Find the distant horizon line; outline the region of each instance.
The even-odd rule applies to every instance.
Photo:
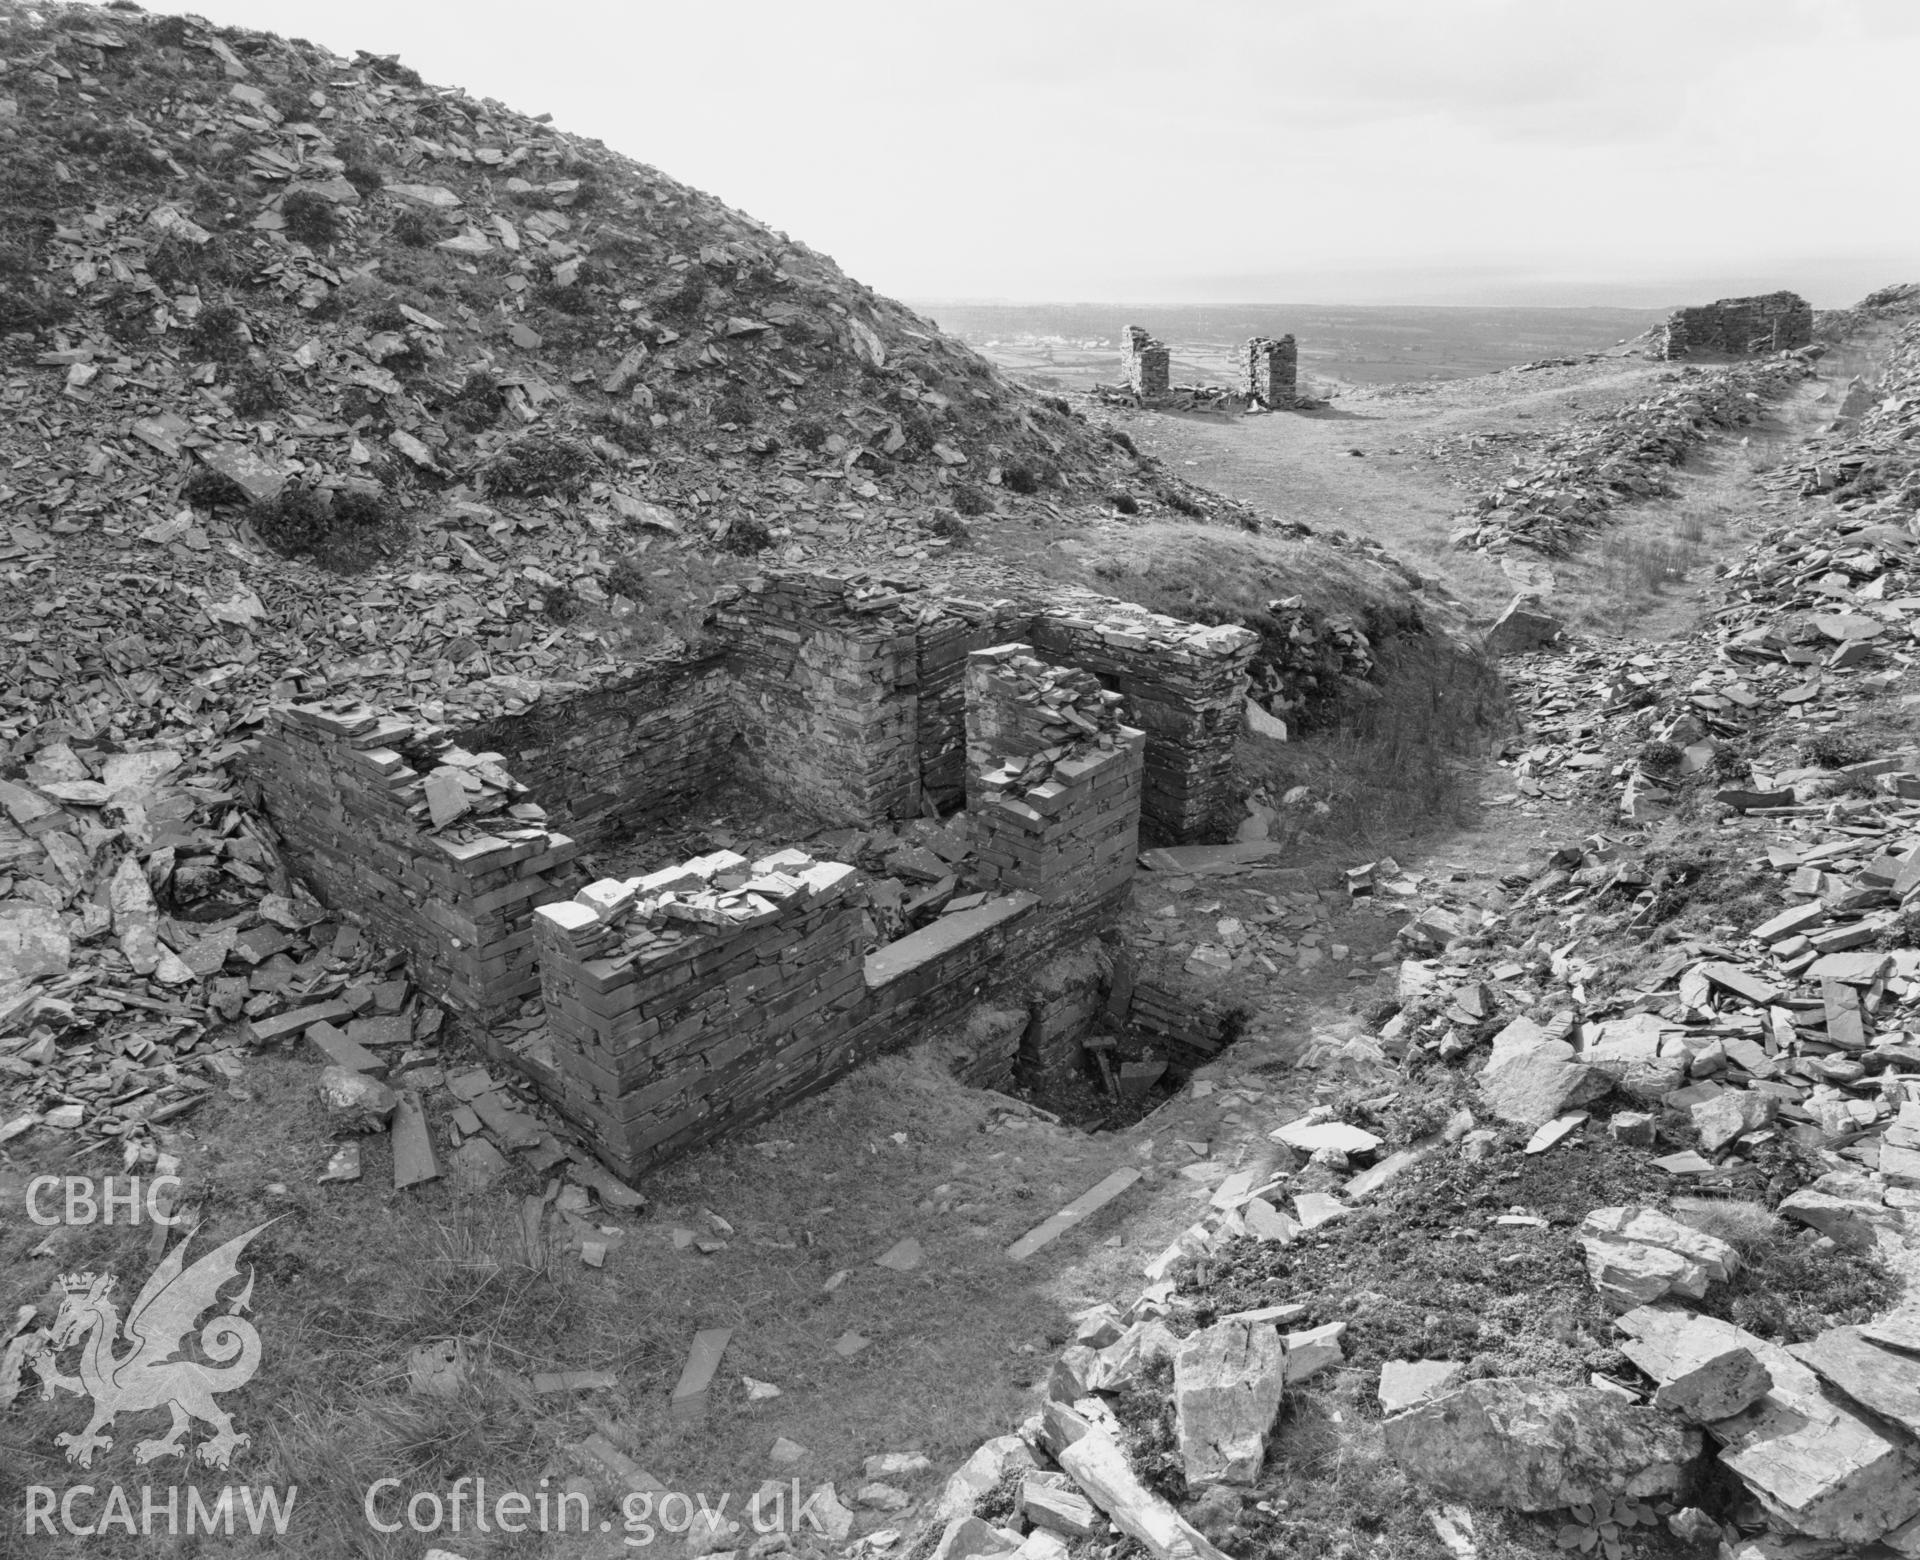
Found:
[[[1506,308],[1576,312],[1659,313],[1686,305],[1580,304],[1548,304],[1517,302],[1425,302],[1417,300],[1320,300],[1243,298],[1227,299],[1152,299],[935,296],[902,293],[898,301],[913,306],[1127,308],[1407,308],[1462,309]]]

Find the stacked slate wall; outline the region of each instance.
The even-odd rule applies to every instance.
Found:
[[[1811,344],[1813,319],[1810,303],[1791,291],[1782,291],[1771,294],[1719,300],[1709,305],[1679,308],[1670,316],[1664,330],[1664,357],[1676,358],[1703,351],[1738,355],[1758,351],[1789,350]]]
[[[917,721],[918,768],[923,795],[942,814],[964,804],[966,765],[966,668],[969,655],[975,650],[1023,637],[1032,614],[1009,600],[989,604],[949,598],[939,602],[940,615],[921,622],[918,631],[918,688]]]
[[[1206,626],[1184,622],[1128,604],[1092,603],[1080,608],[1044,610],[1032,623],[1035,650],[1051,661],[1087,668],[1124,697],[1128,721],[1147,734],[1140,834],[1148,846],[1222,839],[1234,818],[1231,767],[1234,743],[1243,723],[1247,669],[1259,640],[1251,630],[1236,626]]]
[[[715,605],[714,621],[727,640],[735,722],[744,744],[739,758],[745,776],[820,817],[846,823],[873,823],[919,814],[918,642],[914,616],[898,610],[909,597],[883,587],[866,587],[864,577],[781,569],[756,578]]]
[[[653,660],[609,688],[564,699],[543,699],[526,712],[463,728],[455,735],[465,747],[498,749],[517,778],[542,799],[552,821],[590,851],[671,820],[733,775],[734,763],[729,744],[737,729],[731,679],[721,654],[715,652],[700,656]]]
[[[1249,398],[1269,408],[1291,407],[1297,402],[1297,345],[1293,335],[1288,334],[1276,340],[1262,337],[1251,338],[1246,346],[1245,389]]]
[[[541,984],[563,1092],[554,1103],[590,1133],[597,1151],[619,1173],[629,1176],[803,1096],[840,1075],[855,1059],[845,1041],[850,1011],[865,995],[861,961],[865,925],[855,869],[787,851],[753,864],[728,851],[638,879],[595,883],[571,902],[543,906],[538,913]]]
[[[324,905],[407,955],[414,982],[452,1007],[486,1021],[506,1014],[540,987],[531,931],[533,906],[564,892],[576,842],[546,827],[543,812],[498,765],[499,754],[475,754],[448,743],[441,733],[347,700],[276,707],[244,770],[262,809],[280,834],[295,867]],[[430,774],[464,796],[468,811],[436,830],[426,792],[429,777],[413,761],[436,764]]]
[[[1137,395],[1148,396],[1166,393],[1170,388],[1170,349],[1141,327],[1128,326],[1122,341],[1121,362],[1123,376],[1128,387]]]
[[[1082,905],[1126,884],[1137,854],[1145,735],[1118,723],[1121,695],[1103,689],[1091,672],[1050,666],[1033,657],[1028,646],[1015,644],[975,651],[967,667],[968,808],[976,872],[983,885],[1029,891],[1047,906]]]
[[[595,882],[569,902],[545,905],[536,913],[541,980],[556,1076],[534,1075],[559,1109],[587,1132],[598,1155],[627,1178],[793,1103],[838,1078],[872,1055],[915,1041],[965,1013],[982,996],[1028,977],[1076,931],[1073,917],[1044,918],[1033,894],[972,895],[978,901],[868,955],[860,879],[852,868],[787,851],[749,864],[725,851],[639,879]]]
[[[1117,699],[1086,674],[1045,667],[1016,646],[971,657],[968,694],[993,706],[978,725],[969,721],[969,777],[983,813],[974,820],[990,864],[931,924],[869,953],[860,879],[852,868],[786,851],[752,862],[725,851],[639,878],[601,881],[537,913],[542,985],[557,1076],[537,1074],[548,1094],[585,1130],[608,1166],[630,1177],[822,1088],[870,1056],[938,1032],[1031,979],[1047,961],[1111,923],[1131,873],[1144,737],[1117,724]],[[963,1063],[982,1080],[1005,1081],[1018,1043],[1014,1029],[980,1042]],[[1075,1003],[1076,1022],[1091,1021],[1092,1004]],[[1091,729],[1060,715],[1069,706]]]

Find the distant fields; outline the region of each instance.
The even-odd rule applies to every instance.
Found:
[[[1124,304],[955,304],[915,302],[910,305],[1005,368],[1037,383],[1077,389],[1118,380],[1118,338],[1126,325],[1139,324],[1172,346],[1174,383],[1233,383],[1238,352],[1249,336],[1295,334],[1299,347],[1302,379],[1332,385],[1451,379],[1489,372],[1521,362],[1608,349],[1665,319],[1665,310],[1604,308],[1223,305],[1200,307],[1133,306]]]

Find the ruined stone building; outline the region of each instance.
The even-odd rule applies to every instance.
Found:
[[[1122,366],[1125,382],[1135,394],[1146,396],[1166,393],[1170,387],[1170,349],[1140,326],[1128,326],[1122,345]]]
[[[654,657],[601,687],[460,730],[435,729],[347,698],[277,706],[250,762],[251,779],[296,868],[329,907],[405,953],[412,980],[474,1023],[489,1058],[522,1071],[617,1173],[631,1177],[824,1086],[879,1050],[931,1040],[957,1077],[1001,1087],[1030,1050],[1066,1056],[1100,1010],[1123,1018],[1152,992],[1098,990],[1100,960],[1084,957],[1085,981],[1034,985],[1039,970],[1113,928],[1141,845],[1219,837],[1233,809],[1229,773],[1256,636],[1244,627],[1198,625],[1096,597],[980,603],[861,575],[775,568],[718,598],[711,646]],[[661,823],[730,777],[773,790],[820,820],[876,827],[898,819],[945,818],[906,898],[899,881],[796,848],[749,858],[726,849],[631,876],[583,880],[576,858]]]
[[[1289,333],[1276,340],[1263,337],[1250,338],[1246,347],[1245,372],[1245,391],[1250,401],[1270,409],[1293,406],[1298,399],[1297,376],[1297,349],[1294,336]]]
[[[1812,310],[1807,301],[1791,291],[1782,291],[1764,295],[1719,300],[1707,305],[1677,308],[1664,326],[1661,341],[1661,355],[1671,360],[1697,352],[1741,354],[1787,350],[1808,345],[1812,338]]]

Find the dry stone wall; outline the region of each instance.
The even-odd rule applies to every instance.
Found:
[[[1262,337],[1251,338],[1246,346],[1245,392],[1251,400],[1269,408],[1292,407],[1298,399],[1297,380],[1297,346],[1293,334],[1288,334],[1276,340]]]
[[[604,1162],[627,1178],[802,1099],[878,1053],[947,1032],[965,1038],[949,1047],[961,1077],[988,1086],[1008,1081],[1025,1024],[972,1038],[971,1015],[999,1000],[1026,1004],[1022,988],[1046,962],[1110,921],[1120,894],[1053,912],[1032,893],[970,893],[930,925],[871,952],[862,952],[872,926],[862,911],[863,884],[852,868],[787,851],[751,863],[725,851],[633,881],[605,880],[536,913],[542,992],[549,1018],[550,1066],[534,1069],[535,1081],[588,1136]]]
[[[1121,357],[1123,378],[1128,387],[1137,395],[1146,396],[1165,394],[1170,390],[1170,349],[1140,326],[1128,326],[1122,342]]]
[[[748,778],[776,788],[793,803],[826,818],[851,823],[878,822],[919,813],[918,640],[915,623],[893,611],[908,597],[883,585],[868,586],[862,577],[793,570],[769,572],[716,606],[715,621],[728,640],[737,727],[745,743],[741,762]]]
[[[562,1087],[555,1104],[590,1133],[600,1154],[626,1176],[784,1105],[840,1075],[856,1059],[846,1042],[849,1012],[866,994],[860,955],[865,931],[856,869],[789,850],[750,864],[733,852],[719,852],[639,879],[595,883],[568,902],[543,906],[537,914],[542,995]]]
[[[1085,903],[1124,885],[1137,856],[1145,735],[1118,722],[1121,695],[1104,689],[1089,671],[1049,666],[1033,657],[1025,644],[980,649],[969,658],[967,707],[969,804],[976,868],[984,884],[1029,891],[1047,905]]]
[[[1006,1083],[1026,1041],[1053,1056],[1092,1020],[1097,1003],[1038,981],[1041,969],[1064,955],[1103,968],[1090,940],[1110,930],[1131,878],[1146,808],[1162,838],[1193,839],[1219,815],[1255,634],[1201,626],[1102,601],[1040,614],[1014,603],[937,602],[860,577],[773,573],[716,605],[724,650],[657,663],[615,686],[467,731],[512,752],[469,749],[442,733],[346,700],[277,707],[249,765],[263,807],[322,900],[407,954],[418,984],[478,1019],[489,1054],[521,1065],[621,1174],[633,1175],[828,1084],[869,1055],[916,1038],[945,1037],[957,1071],[976,1082]],[[953,895],[932,922],[881,946],[854,868],[785,850],[752,862],[725,851],[644,876],[578,885],[577,840],[550,827],[548,799],[599,842],[670,811],[738,771],[821,815],[867,822],[919,812],[924,797],[965,798],[970,852]],[[500,1040],[519,1004],[537,993],[546,1012],[544,1040]],[[976,643],[1014,627],[1030,628],[1040,651],[1022,642]],[[978,1014],[1003,1009],[1027,1021],[981,1025]],[[538,777],[538,795],[507,771],[510,763]]]
[[[552,822],[590,851],[668,820],[731,776],[734,765],[730,744],[735,729],[732,679],[719,653],[651,662],[636,674],[602,690],[559,701],[542,701],[526,712],[461,729],[455,736],[465,747],[499,749],[516,778],[542,799]]]
[[[966,766],[967,663],[973,651],[1024,637],[1033,614],[1010,600],[987,604],[948,598],[933,621],[923,621],[918,631],[918,765],[922,794],[942,813],[964,803]]]
[[[1148,845],[1201,841],[1223,834],[1235,809],[1229,783],[1233,746],[1243,721],[1248,667],[1259,637],[1245,627],[1191,624],[1126,604],[1104,603],[1042,613],[1031,628],[1035,649],[1047,659],[1092,670],[1106,687],[1123,695],[1129,721],[1146,733],[1141,836]]]
[[[1738,354],[1796,349],[1812,342],[1813,315],[1810,303],[1791,291],[1782,291],[1771,294],[1719,300],[1707,305],[1681,308],[1673,312],[1664,328],[1663,356],[1670,359],[1702,351]]]
[[[603,880],[537,912],[542,992],[548,1015],[552,1070],[537,1077],[617,1172],[630,1176],[805,1096],[874,1054],[949,1027],[967,1029],[968,1011],[1010,993],[1058,953],[1110,924],[1134,867],[1144,736],[1118,724],[1119,699],[1087,672],[1048,666],[1015,645],[975,652],[968,661],[968,784],[978,877],[931,924],[869,952],[863,885],[853,868],[786,850],[753,862],[726,851],[632,880]],[[1025,1027],[1000,1026],[957,1056],[965,1077],[1004,1083]],[[1081,1004],[1053,1025],[1050,1038],[1092,1018],[1092,1004]]]
[[[248,778],[295,864],[323,904],[406,954],[415,982],[451,1006],[483,1020],[499,1017],[539,989],[532,934],[532,907],[565,892],[565,868],[578,851],[575,840],[547,828],[544,812],[499,765],[500,754],[473,753],[448,743],[441,733],[347,700],[277,707],[246,766]],[[437,762],[426,774],[415,765],[430,758]]]

